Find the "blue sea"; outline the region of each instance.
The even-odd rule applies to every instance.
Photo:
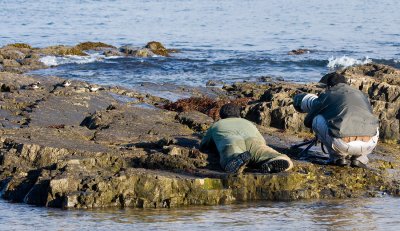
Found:
[[[377,62],[400,67],[400,1],[391,0],[378,1],[366,0],[347,1],[343,0],[330,1],[312,0],[307,1],[293,0],[246,1],[242,0],[219,1],[171,0],[146,1],[102,0],[93,1],[87,0],[48,0],[26,1],[17,0],[13,1],[0,1],[0,45],[17,42],[28,43],[36,47],[43,47],[51,45],[73,45],[87,41],[101,41],[118,47],[127,44],[140,47],[153,40],[160,41],[168,48],[173,48],[181,50],[171,57],[133,58],[119,57],[107,58],[94,52],[87,58],[75,57],[47,57],[42,60],[54,68],[36,71],[31,74],[52,75],[104,84],[121,85],[127,87],[133,87],[144,82],[150,82],[158,84],[169,83],[181,85],[203,86],[210,80],[226,83],[247,80],[255,80],[263,75],[295,82],[318,81],[324,74],[339,68],[371,62]],[[302,48],[311,50],[303,55],[288,55],[289,51]]]
[[[17,42],[28,43],[35,47],[44,47],[52,45],[73,45],[87,41],[103,42],[119,47],[124,45],[143,46],[150,41],[160,41],[168,48],[180,49],[180,53],[173,53],[171,57],[152,57],[148,58],[122,57],[107,58],[93,51],[88,57],[43,57],[43,62],[53,67],[35,71],[28,74],[45,76],[52,75],[98,83],[134,88],[144,83],[195,86],[204,86],[210,80],[226,83],[257,80],[261,75],[301,83],[319,80],[326,73],[341,68],[373,62],[386,64],[400,68],[400,1],[392,0],[333,0],[329,1],[315,0],[212,0],[56,0],[14,1],[0,0],[0,46]],[[0,201],[0,230],[29,230],[33,229],[56,230],[131,229],[178,230],[230,229],[235,230],[322,230],[399,230],[399,199],[391,197],[341,201],[271,202],[186,209],[156,210],[119,210],[67,211],[33,207]],[[292,50],[303,48],[311,51],[302,55],[287,55]]]

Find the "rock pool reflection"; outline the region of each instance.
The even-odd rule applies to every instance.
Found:
[[[400,203],[400,198],[386,197],[382,198],[368,198],[341,200],[320,200],[289,202],[268,202],[264,201],[222,206],[206,206],[186,208],[160,209],[113,209],[91,210],[66,210],[52,209],[28,206],[23,204],[11,204],[0,200],[0,230],[24,230],[33,228],[47,230],[116,230],[120,229],[135,230],[202,230],[206,229],[211,230],[263,230],[319,230],[323,229],[334,230],[397,230],[400,225],[400,214],[398,210]]]

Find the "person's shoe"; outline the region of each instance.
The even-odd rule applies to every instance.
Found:
[[[251,156],[249,152],[243,152],[236,157],[230,161],[229,161],[225,167],[225,171],[229,173],[238,173],[242,172],[244,168],[249,162],[251,158]]]
[[[359,161],[359,160],[354,159],[352,160],[351,161],[351,167],[363,168],[367,168],[369,167],[365,164]]]
[[[337,159],[334,163],[334,165],[343,167],[349,165],[350,163],[348,160],[344,159]]]
[[[263,173],[276,173],[289,170],[290,169],[293,167],[293,164],[289,158],[285,156],[281,156],[272,159],[261,164],[261,169]]]

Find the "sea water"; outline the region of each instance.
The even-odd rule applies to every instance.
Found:
[[[317,81],[325,74],[338,68],[374,62],[400,67],[400,1],[392,0],[334,0],[330,1],[312,0],[305,1],[295,0],[224,0],[220,1],[172,0],[72,0],[66,1],[58,0],[12,1],[0,0],[0,46],[17,42],[29,43],[36,48],[59,44],[72,45],[86,41],[99,41],[118,46],[126,45],[143,46],[150,40],[160,41],[168,48],[175,48],[181,50],[170,57],[135,58],[119,57],[106,58],[99,53],[92,53],[87,57],[43,57],[41,61],[53,67],[29,73],[33,75],[53,75],[97,83],[134,87],[143,83],[203,86],[210,80],[226,83],[257,80],[261,75],[296,82]],[[117,229],[192,230],[216,229],[249,230],[321,230],[398,230],[400,217],[399,209],[400,199],[391,197],[332,201],[263,202],[233,205],[171,209],[124,209],[79,211],[42,208],[19,204],[13,204],[0,200],[0,230],[27,230],[38,229],[61,230],[113,230]],[[309,49],[308,53],[301,55],[288,55],[289,51],[300,48]]]
[[[16,1],[0,1],[0,45],[16,42],[25,42],[37,47],[61,44],[72,45],[86,41],[99,41],[111,44],[117,47],[128,44],[139,47],[153,40],[162,42],[166,47],[179,49],[181,51],[169,57],[134,58],[118,57],[107,58],[98,53],[93,53],[88,57],[43,57],[42,61],[53,68],[36,71],[30,74],[53,75],[103,84],[121,85],[127,87],[137,86],[144,82],[150,82],[158,84],[171,83],[180,85],[203,86],[210,80],[226,83],[248,80],[256,80],[263,75],[295,82],[317,81],[325,74],[338,68],[374,62],[400,67],[400,2],[393,0],[376,1],[370,0],[362,0],[348,1],[344,0],[328,1],[312,0],[308,1],[292,0],[247,1],[239,0],[222,1],[142,0],[133,1],[115,0],[72,0],[68,1],[54,0]],[[300,48],[309,49],[308,53],[301,55],[288,55],[289,51]]]
[[[189,208],[137,209],[132,208],[118,209],[76,210],[65,210],[30,206],[25,204],[16,204],[0,201],[0,230],[140,230],[190,230],[194,231],[215,230],[351,230],[398,230],[400,226],[400,214],[398,210],[400,203],[400,198],[385,197],[381,198],[346,199],[340,200],[317,200],[286,202],[270,202],[264,201],[231,205],[191,207]]]

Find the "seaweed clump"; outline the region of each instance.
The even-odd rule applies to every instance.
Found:
[[[195,110],[205,114],[211,117],[215,120],[219,118],[219,111],[222,106],[227,103],[233,103],[238,105],[243,106],[247,105],[249,99],[245,98],[241,98],[233,100],[224,99],[222,100],[214,100],[210,98],[206,97],[189,97],[191,98],[181,99],[175,102],[164,105],[163,109],[180,112],[191,111]]]

